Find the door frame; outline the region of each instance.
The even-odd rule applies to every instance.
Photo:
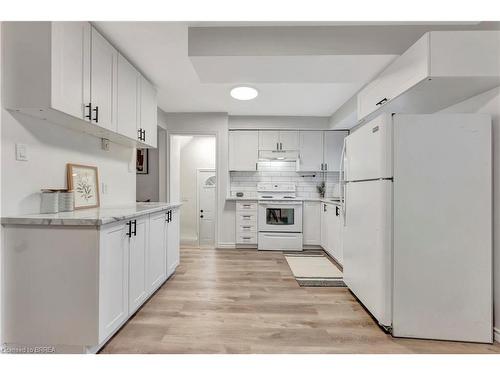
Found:
[[[215,202],[216,206],[215,211],[215,240],[214,247],[219,248],[219,238],[218,234],[219,216],[220,215],[219,208],[220,176],[218,168],[219,160],[220,157],[219,136],[217,131],[186,131],[170,130],[166,129],[165,145],[166,153],[166,174],[165,185],[166,201],[171,202],[170,192],[171,194],[171,182],[170,169],[171,156],[170,154],[172,137],[177,135],[184,136],[211,136],[215,138],[215,164],[216,186],[216,197]]]
[[[200,242],[200,230],[199,226],[200,222],[199,218],[200,204],[199,190],[200,176],[200,172],[214,172],[216,175],[216,168],[197,168],[196,173],[196,182],[197,190],[196,201],[197,223],[196,230],[197,228],[198,247],[201,247]],[[216,176],[215,196],[214,205],[214,223],[216,222],[217,210],[217,185],[218,181]],[[216,228],[214,224],[214,230],[213,237],[214,241],[213,246],[216,247]]]

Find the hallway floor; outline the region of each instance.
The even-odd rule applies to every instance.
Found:
[[[396,339],[382,331],[370,316],[346,288],[307,288],[298,286],[281,252],[259,252],[255,250],[220,250],[183,248],[181,252],[181,264],[173,276],[104,347],[101,353],[500,353],[500,344],[493,345],[460,343],[424,340]]]

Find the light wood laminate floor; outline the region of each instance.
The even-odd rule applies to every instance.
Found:
[[[181,249],[181,263],[175,274],[104,347],[101,353],[500,353],[500,345],[475,344],[405,339],[396,339],[383,332],[369,315],[346,288],[307,288],[298,286],[281,252],[262,252],[248,250]]]

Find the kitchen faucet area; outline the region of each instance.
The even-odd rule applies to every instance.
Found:
[[[331,5],[254,3],[248,13],[232,13],[233,5],[186,0],[186,4],[125,3],[119,11],[102,2],[94,14],[78,14],[49,0],[45,7],[35,4],[0,16],[1,179],[0,236],[0,365],[5,360],[14,372],[34,361],[64,361],[78,372],[96,371],[90,357],[132,371],[157,364],[170,371],[178,369],[262,372],[275,367],[293,374],[308,371],[372,371],[399,374],[405,371],[427,371],[431,358],[442,361],[438,370],[496,371],[500,362],[500,22],[482,1],[453,9],[423,0],[424,13],[413,13],[391,0],[385,7],[357,0],[339,10]],[[491,363],[477,356],[421,356],[428,354],[493,354]],[[346,19],[340,14],[352,8]]]

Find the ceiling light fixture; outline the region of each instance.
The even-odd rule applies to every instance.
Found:
[[[238,100],[251,100],[257,97],[258,95],[258,91],[254,88],[247,86],[239,86],[234,88],[233,88],[230,93],[231,97]]]

